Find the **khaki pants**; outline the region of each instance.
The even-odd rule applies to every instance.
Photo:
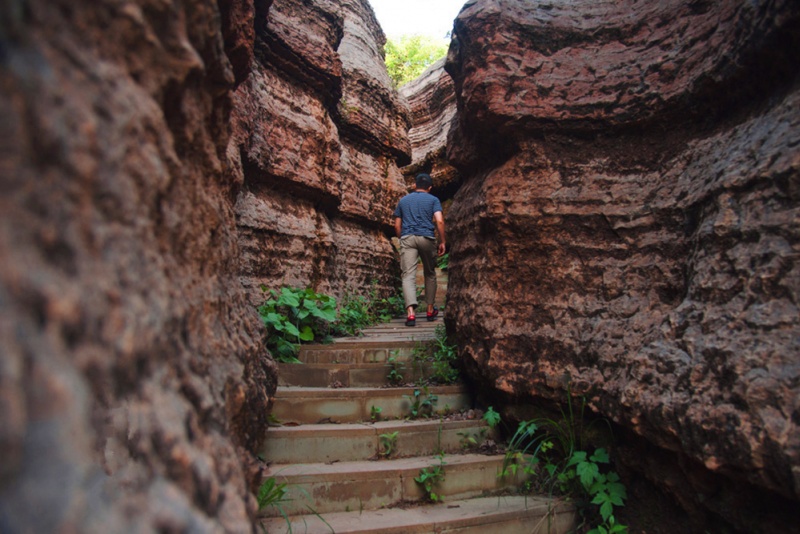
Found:
[[[436,244],[435,239],[421,236],[407,235],[400,238],[400,264],[402,275],[402,285],[405,303],[406,307],[418,305],[416,291],[416,273],[418,256],[422,261],[425,283],[425,296],[427,304],[434,305],[437,287],[435,268]]]

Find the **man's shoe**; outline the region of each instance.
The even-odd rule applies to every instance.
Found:
[[[437,307],[434,306],[433,312],[427,312],[427,321],[434,321],[438,315],[439,311]]]
[[[415,316],[408,316],[406,321],[405,324],[408,327],[412,327],[416,325]]]

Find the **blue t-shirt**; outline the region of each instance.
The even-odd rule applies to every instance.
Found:
[[[424,236],[433,238],[435,235],[433,217],[434,213],[442,211],[441,203],[438,198],[426,192],[416,191],[407,195],[400,200],[393,215],[402,219],[402,227],[401,236],[411,235]]]

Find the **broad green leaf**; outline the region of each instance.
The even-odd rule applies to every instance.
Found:
[[[591,501],[592,505],[593,504],[601,505],[609,501],[609,496],[607,493],[600,491],[602,492],[597,493]]]
[[[569,461],[568,460],[567,466],[575,465],[581,462],[586,462],[586,458],[587,454],[585,451],[577,451],[573,453],[573,454]]]
[[[312,328],[306,324],[301,330],[297,336],[303,341],[313,341],[314,335]]]
[[[607,491],[608,491],[613,503],[618,506],[623,506],[623,500],[627,498],[626,489],[624,485],[620,483],[611,483],[607,485]]]
[[[286,321],[285,317],[279,314],[272,312],[270,312],[262,317],[263,320],[266,325],[271,326],[278,330],[282,330],[282,325]],[[279,325],[281,328],[278,328]]]
[[[598,448],[590,458],[590,460],[596,463],[602,463],[606,464],[610,462],[608,452],[603,448]]]
[[[288,323],[285,323],[283,331],[284,331],[288,334],[295,337],[300,337],[300,332],[297,328],[296,326],[291,323],[287,322]]]
[[[583,486],[588,489],[599,473],[599,468],[596,464],[589,462],[582,462],[577,465],[577,472],[580,478],[580,480]]]
[[[289,288],[284,287],[281,291],[281,295],[278,301],[279,305],[283,305],[291,307],[299,307],[300,303],[298,296]]]
[[[600,514],[604,521],[608,521],[609,517],[611,517],[613,513],[613,505],[608,501],[603,503],[600,507]]]

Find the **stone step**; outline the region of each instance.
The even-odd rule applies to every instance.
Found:
[[[416,388],[341,388],[337,389],[298,387],[277,387],[272,413],[277,420],[284,424],[347,423],[370,421],[373,407],[380,408],[382,417],[386,419],[404,418],[410,415],[415,389],[422,392],[419,398],[428,399],[422,389]],[[445,410],[460,411],[471,407],[471,400],[463,386],[430,386],[429,394],[439,397],[433,408],[438,412]]]
[[[337,534],[360,533],[391,534],[441,533],[478,534],[500,533],[505,534],[565,534],[572,531],[576,526],[574,506],[561,500],[542,497],[500,496],[446,502],[441,504],[403,508],[390,508],[377,510],[330,513],[319,516],[313,514],[292,517],[289,521],[281,517],[263,519],[262,524],[270,534],[290,533],[329,534],[333,531]]]
[[[488,439],[496,439],[495,433],[481,420],[444,421],[434,420],[415,420],[411,421],[381,421],[373,423],[303,425],[291,427],[272,427],[267,432],[260,454],[272,462],[281,464],[300,463],[313,459],[317,462],[324,463],[339,461],[359,461],[382,457],[385,450],[381,437],[397,432],[390,458],[417,456],[430,456],[442,450],[449,454],[463,452],[467,436],[473,437],[479,444]]]
[[[376,341],[372,338],[368,341],[342,341],[349,338],[340,338],[336,343],[328,344],[318,344],[300,345],[297,358],[302,362],[308,364],[386,364],[391,356],[398,361],[407,362],[413,361],[414,350],[418,349],[431,340]]]
[[[274,477],[278,483],[286,483],[289,492],[280,512],[273,507],[264,511],[265,516],[304,514],[310,512],[324,514],[335,512],[370,510],[393,506],[406,501],[419,501],[426,498],[424,489],[413,479],[419,476],[422,469],[439,465],[440,459],[430,456],[391,460],[281,465],[273,464],[265,473],[265,477]],[[489,494],[520,485],[524,476],[520,470],[514,475],[499,477],[504,457],[500,455],[461,454],[444,456],[444,479],[434,487],[434,491],[447,501],[465,499]]]
[[[298,364],[278,363],[279,386],[296,386],[326,388],[335,386],[340,387],[380,387],[390,385],[389,374],[393,368],[401,377],[402,383],[414,383],[432,375],[432,364],[428,362],[411,362],[399,362],[393,365],[386,363],[365,363],[359,364],[325,363]]]

